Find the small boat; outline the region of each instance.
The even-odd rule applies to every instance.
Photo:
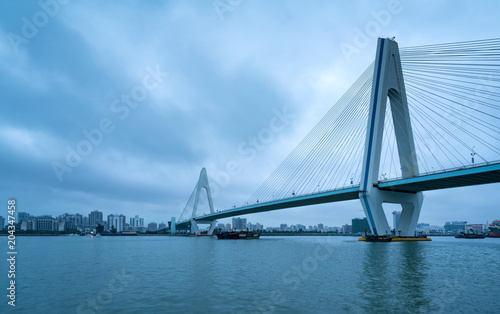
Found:
[[[394,236],[386,235],[364,235],[364,241],[369,242],[391,242],[393,237]]]
[[[421,234],[413,236],[406,236],[384,235],[370,235],[366,234],[362,236],[364,237],[358,239],[359,241],[372,242],[404,242],[409,241],[407,242],[416,241],[431,241],[432,239],[427,237],[427,235]]]
[[[470,232],[464,233],[466,232],[461,232],[454,237],[456,238],[475,239],[484,239],[485,237],[486,236],[482,233],[477,233],[470,229]]]
[[[248,231],[244,231],[238,232],[234,231],[228,232],[230,231],[216,233],[216,235],[218,239],[259,239],[260,237],[260,233],[255,233],[251,231],[246,230]]]

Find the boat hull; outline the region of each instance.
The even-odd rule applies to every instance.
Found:
[[[366,235],[361,238],[357,239],[360,241],[371,242],[404,242],[409,241],[407,242],[418,241],[431,241],[433,240],[424,235],[422,237],[421,235],[417,236],[406,236],[408,237],[402,236],[397,237],[393,236],[380,236]]]
[[[218,240],[219,239],[259,239],[260,237],[260,233],[246,232],[221,232],[216,234]]]

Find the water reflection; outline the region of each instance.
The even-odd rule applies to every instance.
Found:
[[[399,253],[400,263],[398,263],[398,270],[397,274],[399,278],[400,286],[399,288],[401,292],[400,296],[404,299],[404,304],[406,308],[417,309],[427,308],[428,304],[430,304],[430,300],[425,290],[429,267],[428,258],[424,252],[428,243],[416,242],[404,242],[399,244]]]
[[[428,273],[428,267],[427,258],[425,255],[425,243],[411,242],[404,242],[400,243],[363,243],[366,245],[364,254],[363,267],[363,273],[360,284],[365,288],[360,298],[360,305],[365,312],[384,311],[413,312],[426,308],[430,301],[429,297],[425,294],[425,285]]]

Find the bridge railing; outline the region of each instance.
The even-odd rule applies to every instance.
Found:
[[[497,161],[487,162],[477,163],[469,165],[462,165],[462,166],[443,169],[426,172],[421,173],[412,177],[412,178],[416,178],[428,176],[429,175],[447,173],[462,170],[478,168],[491,165],[500,164],[500,160],[495,160]],[[401,180],[408,179],[401,176],[394,178],[389,178],[382,180],[378,181],[381,182],[392,182]]]

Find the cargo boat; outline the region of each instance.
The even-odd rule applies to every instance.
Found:
[[[422,241],[432,241],[432,239],[431,238],[427,238],[427,235],[407,236],[382,235],[364,235],[363,237],[358,239],[359,241],[372,242],[389,242]]]
[[[470,231],[472,232],[466,233],[462,232],[456,235],[455,238],[473,239],[484,239],[485,237],[486,236],[482,233],[477,233]]]
[[[490,231],[488,235],[488,237],[500,238],[500,227],[489,227]]]
[[[260,237],[260,233],[255,233],[252,231],[240,231],[242,232],[230,231],[232,232],[226,231],[228,232],[220,232],[216,234],[216,235],[218,239],[259,239]]]

